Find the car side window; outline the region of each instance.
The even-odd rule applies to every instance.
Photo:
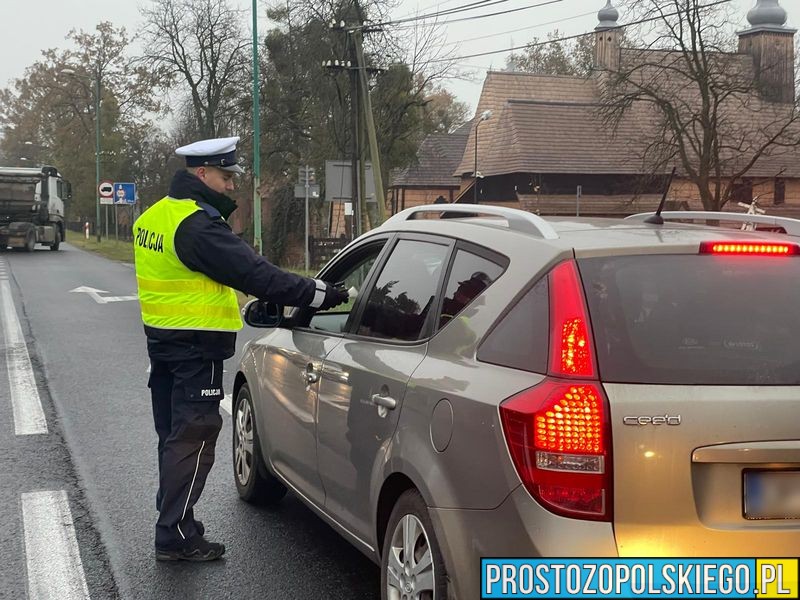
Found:
[[[446,245],[414,240],[400,240],[391,253],[370,294],[356,333],[363,336],[404,341],[416,341],[424,336],[426,322],[435,308],[438,285],[449,249]]]
[[[548,278],[544,277],[522,296],[513,308],[502,317],[478,348],[477,357],[479,361],[532,372],[547,373],[549,330],[549,293]]]
[[[344,265],[341,271],[337,270],[330,275],[338,282],[342,282],[349,295],[348,301],[329,312],[311,313],[308,326],[312,329],[334,333],[340,333],[344,332],[352,310],[361,291],[385,243],[379,243],[371,246],[363,251],[358,253],[353,262]]]
[[[462,311],[471,301],[493,283],[503,272],[503,267],[488,259],[465,250],[458,250],[449,276],[441,311],[439,315],[438,324],[440,329]]]

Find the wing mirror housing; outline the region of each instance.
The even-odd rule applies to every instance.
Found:
[[[251,300],[242,310],[242,315],[245,322],[252,327],[263,328],[275,328],[280,326],[283,320],[284,308],[276,303],[268,302],[260,300]]]

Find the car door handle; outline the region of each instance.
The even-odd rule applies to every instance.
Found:
[[[316,383],[319,379],[319,375],[314,369],[313,365],[309,364],[304,372],[304,378],[308,384],[312,384]]]
[[[377,406],[385,408],[389,410],[394,410],[397,406],[397,401],[393,398],[389,396],[385,396],[380,394],[373,394],[371,397],[372,403]]]

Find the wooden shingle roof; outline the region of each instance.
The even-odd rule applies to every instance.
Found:
[[[637,101],[614,132],[599,116],[602,77],[557,77],[511,72],[488,72],[475,115],[492,110],[491,119],[480,122],[478,133],[477,169],[484,176],[497,176],[515,173],[543,173],[633,175],[653,172],[643,159],[648,142],[660,136],[658,128],[660,117],[647,103]],[[733,98],[725,108],[729,119],[724,141],[725,170],[733,173],[787,119],[791,106],[765,102],[756,93],[739,98]],[[800,178],[800,148],[775,146],[751,168],[747,176]],[[642,69],[642,77],[657,76],[659,63],[677,60],[675,53],[655,51],[645,52],[623,49],[623,62],[642,60],[653,67]],[[475,161],[475,119],[472,124],[463,157],[453,175],[472,177]],[[718,57],[731,70],[745,77],[752,76],[752,59],[747,55],[725,54]],[[681,100],[690,105],[694,102],[689,86],[682,86],[676,81],[676,94],[685,95]],[[788,138],[800,138],[800,122]]]
[[[547,102],[562,102],[566,100],[587,103],[596,102],[598,98],[597,83],[595,79],[587,79],[569,76],[547,76],[516,72],[490,71],[487,75],[476,111],[477,116],[488,110],[492,111],[492,116],[486,121],[480,122],[478,134],[478,171],[484,172],[481,157],[487,156],[493,145],[494,134],[499,125],[499,119],[507,102],[511,99]],[[471,125],[469,136],[463,158],[455,172],[455,176],[471,175],[474,169],[475,143],[475,128],[478,121],[474,120]]]
[[[458,188],[461,180],[453,175],[454,170],[463,157],[470,126],[467,124],[450,133],[436,133],[428,135],[419,148],[414,165],[402,170],[393,178],[391,187],[449,187]]]
[[[626,119],[614,135],[601,125],[597,116],[598,105],[561,102],[545,102],[518,100],[509,100],[499,116],[486,157],[479,159],[479,170],[485,177],[513,173],[615,174],[639,175],[645,171],[641,157],[645,147],[647,108],[643,106],[637,109],[638,114]]]

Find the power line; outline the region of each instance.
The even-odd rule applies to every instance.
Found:
[[[419,15],[422,10],[427,10],[435,7],[437,11],[442,7],[448,4],[458,1],[459,0],[443,0],[445,1],[432,3],[420,8],[419,6],[415,11],[398,16],[395,20],[403,19],[404,18]]]
[[[427,15],[415,15],[405,19],[390,21],[389,24],[395,25],[413,21],[422,20],[455,14],[485,8],[510,1],[508,0],[478,0],[471,3],[443,10],[438,10]]]
[[[595,34],[592,32],[585,32],[585,33],[534,43],[496,50],[449,58],[434,59],[427,61],[429,64],[447,62],[457,62],[462,60],[521,50],[527,48],[532,48],[560,42],[569,41]],[[619,29],[655,21],[662,20],[667,17],[680,15],[681,11],[671,13],[643,19],[616,26],[612,29]],[[730,3],[733,0],[717,0],[719,1],[704,5],[698,8],[703,9]]]
[[[539,8],[545,6],[563,2],[565,0],[548,0],[543,2],[508,10],[471,16],[448,20],[440,23],[434,23],[438,26],[444,26],[456,23],[475,20],[485,18],[514,13],[535,8]],[[406,28],[401,26],[395,29],[401,29]]]
[[[421,15],[369,24],[363,24],[358,28],[366,28],[364,27],[374,28],[407,23],[450,15],[486,7],[506,2],[509,0],[479,0],[467,4],[458,6],[442,11],[438,11]]]
[[[540,23],[536,25],[485,35],[472,38],[463,39],[456,42],[449,42],[442,45],[445,47],[458,45],[463,43],[481,40],[530,30],[561,23],[582,18],[596,14],[596,11],[591,11],[589,12],[547,22]]]

